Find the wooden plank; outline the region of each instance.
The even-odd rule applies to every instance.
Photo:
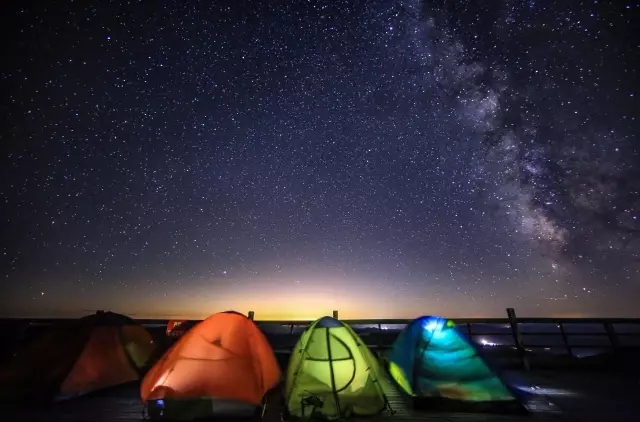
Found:
[[[398,389],[394,382],[385,374],[379,381],[383,391],[386,396],[393,413],[394,418],[410,417],[413,416],[413,411],[410,399]]]

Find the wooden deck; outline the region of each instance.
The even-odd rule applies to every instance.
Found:
[[[562,421],[560,413],[558,409],[543,399],[534,399],[527,403],[527,407],[531,413],[527,415],[505,415],[482,413],[468,413],[434,412],[418,411],[414,410],[410,400],[398,390],[391,380],[386,378],[382,380],[382,385],[390,405],[394,412],[394,415],[382,415],[376,418],[371,418],[371,420],[386,420],[395,422],[410,421],[423,421],[427,422],[436,421],[449,421],[453,422],[458,421],[474,422],[487,421],[505,422],[528,421]]]
[[[139,400],[137,385],[128,385],[91,396],[84,397],[59,404],[46,411],[39,411],[26,409],[16,412],[0,414],[0,421],[7,422],[37,421],[42,422],[130,422],[143,420],[142,406]],[[408,400],[402,395],[388,379],[383,379],[383,386],[391,406],[395,413],[391,415],[381,415],[376,417],[354,419],[364,422],[374,421],[379,422],[413,422],[420,421],[429,422],[434,421],[447,422],[516,422],[587,421],[591,419],[577,419],[553,404],[552,398],[541,396],[535,398],[526,404],[531,411],[530,415],[505,415],[470,413],[438,413],[414,411]],[[274,397],[269,400],[270,405],[263,420],[265,422],[280,422],[281,409],[278,398]],[[638,419],[609,418],[609,422],[637,422]]]

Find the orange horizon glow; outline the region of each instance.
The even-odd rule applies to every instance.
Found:
[[[314,312],[310,310],[303,313],[276,311],[259,311],[251,307],[227,307],[229,308],[214,309],[209,312],[161,313],[132,313],[122,309],[103,309],[101,310],[115,312],[135,319],[166,320],[203,320],[216,313],[228,311],[235,311],[247,316],[250,311],[254,311],[254,320],[262,322],[278,322],[282,321],[301,322],[314,321],[324,316],[331,316],[334,310],[338,310],[339,318],[345,320],[410,320],[427,315],[435,315],[455,319],[507,318],[506,309],[501,313],[490,314],[474,313],[455,315],[436,312],[425,312],[405,313],[400,315],[378,314],[357,314],[338,307],[318,309]],[[26,313],[19,315],[7,315],[0,314],[0,319],[14,319],[27,318],[40,319],[79,318],[93,313],[88,311],[57,311],[42,313]],[[534,315],[527,313],[518,313],[516,308],[517,316],[521,318],[609,318],[613,316],[608,315],[573,312],[562,312]],[[616,315],[615,318],[640,318],[640,313],[635,315]]]
[[[516,298],[520,295],[529,295],[520,286],[513,286],[512,298],[499,299],[480,295],[475,297],[456,292],[440,292],[427,286],[406,291],[389,286],[366,287],[363,281],[356,278],[347,280],[336,276],[323,278],[322,277],[286,277],[291,280],[308,280],[303,282],[284,281],[278,277],[264,279],[254,286],[240,284],[228,289],[217,289],[210,286],[186,286],[174,292],[151,289],[143,295],[121,295],[115,290],[109,295],[79,296],[75,301],[69,302],[69,295],[62,291],[55,291],[33,299],[25,297],[3,306],[0,317],[19,318],[77,318],[94,313],[98,310],[112,311],[137,319],[179,319],[200,320],[219,312],[234,310],[245,315],[252,310],[257,321],[312,321],[338,310],[341,320],[381,320],[388,319],[409,320],[426,315],[435,315],[453,319],[474,318],[506,318],[506,307],[514,307],[518,317],[591,318],[640,318],[640,309],[632,305],[634,295],[628,294],[625,300],[612,304],[602,301],[602,297],[594,295],[579,302],[565,301],[524,301]]]

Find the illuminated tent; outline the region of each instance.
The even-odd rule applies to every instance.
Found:
[[[0,395],[3,400],[14,402],[24,400],[31,402],[48,402],[72,397],[137,380],[155,354],[156,346],[152,337],[145,328],[125,316],[109,312],[100,312],[60,326],[48,332],[17,353],[5,368],[0,371]]]
[[[224,312],[212,315],[192,328],[181,337],[164,356],[146,375],[141,386],[141,397],[147,408],[150,417],[185,420],[189,420],[214,416],[251,416],[261,410],[265,395],[281,381],[282,375],[270,344],[255,323],[243,315],[233,312]]]
[[[347,325],[333,318],[323,317],[312,324],[303,332],[292,354],[289,364],[285,388],[286,410],[285,416],[304,417],[318,416],[328,419],[336,419],[344,417],[360,415],[374,415],[380,413],[389,406],[378,379],[384,374],[377,360],[355,332]]]
[[[498,412],[525,411],[514,391],[498,377],[495,371],[490,368],[473,343],[455,327],[453,322],[440,317],[425,316],[412,321],[396,340],[388,356],[390,374],[403,391],[417,399],[414,403],[422,407]]]
[[[167,337],[174,338],[180,337],[186,333],[193,325],[192,321],[184,320],[169,320],[167,324],[166,332],[165,333]]]

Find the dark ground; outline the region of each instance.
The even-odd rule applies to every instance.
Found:
[[[365,420],[425,421],[506,422],[529,421],[533,422],[552,421],[581,422],[640,422],[640,379],[615,372],[599,371],[534,371],[511,371],[505,375],[513,384],[534,393],[526,403],[531,413],[527,415],[498,415],[488,414],[416,412],[411,410],[404,399],[388,385],[387,393],[392,406],[397,413],[393,416],[382,416]],[[138,384],[125,386],[58,404],[45,411],[26,409],[0,415],[0,420],[4,422],[34,421],[49,422],[77,422],[142,421],[142,406],[139,400]],[[276,391],[270,398],[265,421],[280,421],[280,401]]]

